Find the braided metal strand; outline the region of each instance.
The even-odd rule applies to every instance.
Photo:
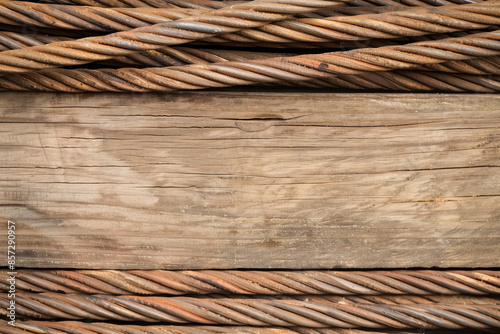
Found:
[[[184,8],[218,8],[223,5],[224,1],[198,0],[48,0],[44,2],[72,5],[81,5],[98,7],[119,7],[123,8],[138,7],[153,7],[158,8],[172,6]],[[352,6],[403,6],[416,6],[420,7],[431,6],[437,6],[461,4],[467,4],[479,2],[483,0],[396,0],[370,0],[366,1],[360,0],[352,0],[345,2]]]
[[[484,77],[484,75],[500,75],[500,57],[488,57],[426,65],[418,68],[421,70],[429,70],[435,72],[444,72],[455,73],[455,75],[446,75],[442,73],[403,72],[393,73],[376,73],[327,79],[323,79],[323,83],[319,81],[304,83],[288,83],[292,85],[331,88],[366,89],[415,90],[429,91],[429,90],[490,92],[497,91],[496,77]],[[155,50],[150,50],[113,59],[113,65],[128,66],[147,66],[151,67],[176,66],[190,64],[205,64],[224,61],[243,61],[295,55],[288,53],[280,53],[208,49],[201,49],[189,47],[165,47]],[[32,36],[10,32],[0,32],[0,49],[14,49],[45,44],[57,41],[70,40],[70,38],[40,35]],[[357,42],[356,47],[372,47],[388,45],[388,42],[375,45],[371,42],[364,44]],[[346,48],[346,43],[329,46],[339,48]],[[357,86],[348,82],[361,80],[362,84]],[[385,85],[384,82],[394,81],[389,85]],[[463,74],[474,74],[479,76],[461,75]]]
[[[456,73],[466,73],[484,75],[500,75],[500,57],[489,57],[487,58],[480,58],[461,61],[452,61],[440,64],[436,64],[428,65],[422,68],[433,71],[438,71]]]
[[[463,30],[479,29],[498,24],[500,15],[500,2],[493,1],[480,4],[441,7],[437,8],[415,8],[393,7],[379,9],[379,13],[349,16],[337,16],[321,18],[286,20],[270,24],[251,30],[247,29],[231,34],[223,34],[205,40],[214,43],[220,43],[228,40],[243,43],[260,41],[264,42],[285,43],[298,41],[307,42],[319,42],[376,39],[390,39],[402,37],[422,36],[430,34],[447,33]]]
[[[411,331],[378,331],[374,332],[365,330],[346,329],[293,327],[293,328],[274,327],[220,326],[186,326],[164,325],[119,325],[104,323],[88,323],[72,321],[53,322],[43,321],[33,321],[17,322],[16,327],[8,326],[6,321],[0,321],[0,333],[5,334],[37,334],[41,333],[52,334],[60,334],[63,332],[67,334],[102,334],[216,334],[231,333],[260,334],[416,334],[421,332]],[[451,332],[444,330],[426,330],[426,334],[450,334]]]
[[[335,3],[325,0],[276,0],[272,1],[256,0],[245,4],[237,5],[222,9],[198,16],[154,25],[116,33],[104,36],[89,37],[74,41],[59,42],[22,49],[0,52],[0,73],[20,72],[60,66],[82,64],[94,61],[108,59],[144,50],[156,49],[166,45],[180,44],[224,33],[233,32],[246,28],[257,27],[273,21],[284,19],[295,13],[310,11],[329,6]]]
[[[67,293],[106,294],[168,294],[172,295],[217,293],[222,294],[258,294],[262,295],[291,294],[322,294],[355,295],[405,294],[422,295],[436,294],[447,295],[466,294],[473,295],[500,294],[500,272],[496,271],[363,271],[356,272],[314,271],[220,271],[211,270],[191,271],[142,270],[130,271],[98,270],[92,271],[42,270],[19,270],[16,276],[16,289],[35,292],[58,291]],[[0,273],[0,289],[6,292],[9,288],[5,282],[8,277],[7,273]]]
[[[78,5],[100,7],[130,8],[152,7],[155,8],[167,8],[171,7],[176,8],[212,8],[216,9],[224,7],[226,6],[222,1],[204,0],[50,0],[44,2],[72,5]]]
[[[393,69],[413,69],[426,64],[434,64],[454,60],[464,60],[477,57],[488,57],[500,54],[500,31],[476,34],[465,37],[453,38],[435,41],[429,41],[393,46],[359,49],[349,51],[267,59],[243,62],[225,62],[203,65],[189,65],[164,68],[149,68],[141,69],[127,68],[116,70],[66,70],[62,69],[27,73],[0,78],[0,87],[4,89],[17,90],[39,90],[72,92],[77,91],[166,91],[178,89],[199,89],[209,87],[222,87],[260,83],[303,81],[319,78],[326,78],[341,74],[357,74],[368,72],[387,71]]]
[[[479,4],[452,6],[437,8],[410,8],[389,6],[370,10],[376,13],[341,17],[337,16],[317,19],[302,19],[286,20],[256,29],[245,29],[240,32],[204,39],[208,42],[217,43],[232,41],[242,43],[259,42],[287,43],[296,41],[309,42],[325,42],[335,40],[364,40],[372,38],[385,39],[406,36],[419,36],[434,33],[447,33],[459,30],[481,29],[493,25],[500,24],[500,2],[493,1]],[[0,0],[0,22],[11,24],[30,24],[46,27],[58,27],[66,29],[85,29],[103,31],[127,30],[133,28],[142,27],[167,21],[183,19],[192,16],[202,15],[208,11],[203,10],[137,9],[110,9],[90,7],[56,6]]]
[[[330,89],[349,89],[364,90],[369,89],[399,91],[433,91],[470,92],[492,93],[499,91],[500,57],[491,57],[460,61],[452,61],[441,64],[427,65],[418,69],[434,71],[432,72],[399,71],[395,72],[367,73],[359,75],[347,75],[330,78],[288,83],[281,82],[277,85],[282,85]],[[185,47],[165,47],[157,50],[150,50],[139,53],[113,59],[112,65],[123,64],[130,66],[149,66],[153,67],[168,66],[176,66],[188,64],[205,64],[224,61],[243,61],[282,56],[288,56],[292,54],[284,54],[243,51],[204,49],[197,49]],[[49,37],[41,36],[41,40],[30,36],[20,35],[19,37],[13,33],[0,34],[0,44],[5,44],[13,48],[23,48],[21,43],[31,43],[35,45],[43,44],[44,39]],[[438,73],[442,71],[451,73]],[[475,74],[470,75],[461,73]]]
[[[296,87],[331,89],[378,90],[401,91],[419,91],[428,92],[433,91],[491,93],[500,92],[500,76],[487,76],[464,74],[432,72],[428,71],[389,71],[391,72],[371,73],[367,73],[356,75],[340,75],[335,77],[294,82],[278,82],[277,85],[282,85]],[[21,90],[28,85],[27,81],[15,83],[1,83],[0,79],[0,85],[4,84],[12,90]],[[44,84],[49,85],[51,81],[45,80],[37,85],[23,90],[28,90],[33,87],[37,88]],[[117,91],[125,91],[130,88],[121,86],[123,90],[119,90],[109,85],[106,89]],[[32,286],[33,291],[39,289]],[[48,87],[44,90],[51,91]],[[66,88],[60,88],[63,92]]]
[[[54,37],[55,36],[40,35],[30,35],[12,32],[2,31],[0,33],[0,51],[11,50],[16,49],[20,49],[36,45],[40,45],[47,44],[59,41],[69,40],[69,38],[62,37],[58,36]]]
[[[73,30],[114,31],[129,30],[134,28],[147,26],[153,24],[180,19],[192,16],[197,16],[211,11],[213,9],[187,9],[157,8],[108,8],[96,7],[42,4],[5,0],[0,0],[0,22],[12,25],[31,25],[40,27],[69,29]]]
[[[0,0],[0,21],[7,24],[24,26],[29,25],[44,27],[54,27],[66,29],[77,29],[99,31],[117,31],[140,27],[171,20],[175,20],[191,16],[196,16],[208,12],[211,8],[196,9],[178,8],[150,8],[146,7],[134,8],[110,8],[45,4],[5,0]],[[298,17],[312,15],[318,18],[333,16],[372,14],[405,9],[407,7],[397,6],[371,7],[352,7],[339,4],[335,6],[312,13],[298,13]],[[224,5],[224,2],[217,2]],[[221,4],[221,8],[226,6]]]
[[[326,79],[309,81],[296,83],[296,85],[301,86],[331,89],[377,90],[402,91],[415,91],[430,92],[434,91],[451,92],[464,92],[491,93],[500,92],[500,76],[487,76],[464,74],[455,74],[435,72],[409,71],[390,71],[392,72],[369,73],[357,75],[343,75]]]
[[[414,6],[419,7],[446,6],[445,5],[463,4],[480,2],[484,0],[351,0],[346,3],[353,6],[398,6],[402,5],[414,7]]]
[[[350,328],[442,328],[455,329],[472,328],[477,329],[500,328],[500,304],[445,304],[441,303],[392,305],[330,301],[326,298],[285,299],[267,298],[199,298],[177,297],[154,297],[64,294],[50,293],[32,294],[34,293],[16,293],[16,314],[39,319],[63,319],[76,320],[80,319],[157,322],[174,324],[179,323],[266,326],[300,326],[316,328],[327,327]],[[0,296],[0,305],[3,313],[9,302],[6,296]]]
[[[229,47],[229,50],[207,49],[202,49],[211,46],[211,44],[203,41],[190,43],[184,47],[164,47],[154,50],[148,50],[119,57],[108,60],[113,63],[113,65],[122,67],[128,65],[143,67],[146,66],[156,67],[200,63],[207,63],[202,61],[195,61],[183,60],[185,57],[190,58],[189,54],[202,53],[208,55],[208,53],[224,53],[225,55],[234,54],[259,54],[261,58],[268,58],[272,52],[254,52],[255,48],[281,49],[283,56],[297,55],[294,53],[283,53],[291,49],[321,49],[344,50],[349,49],[369,47],[376,47],[399,44],[404,41],[398,39],[392,40],[341,41],[334,42],[314,43],[295,42],[293,43],[237,43],[227,42],[219,47],[224,48]],[[38,35],[29,35],[13,32],[0,31],[0,51],[19,49],[62,41],[71,41],[70,37],[36,34]],[[218,60],[218,61],[229,60],[243,60],[243,57],[237,57],[233,59],[227,58]],[[247,51],[231,50],[231,47],[237,47]],[[246,58],[249,59],[258,59],[259,57]],[[207,60],[209,62],[215,62],[215,60]],[[174,62],[171,57],[176,59]],[[178,50],[185,50],[181,52]]]
[[[183,65],[188,64],[202,64],[218,62],[230,60],[243,61],[250,59],[255,59],[294,55],[287,53],[267,53],[248,51],[222,50],[212,49],[201,49],[190,47],[163,47],[156,50],[150,50],[119,57],[98,64],[110,64],[116,66],[138,66],[142,67],[147,66],[154,67]],[[69,38],[56,36],[52,36],[48,37],[43,35],[29,36],[21,34],[8,32],[0,32],[0,48],[9,49],[20,49],[26,47],[45,44],[58,41],[70,40]]]

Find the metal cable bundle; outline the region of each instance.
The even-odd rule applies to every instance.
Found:
[[[82,91],[167,91],[179,89],[194,89],[286,81],[291,82],[327,78],[337,75],[387,71],[396,69],[401,70],[415,69],[422,65],[443,63],[447,61],[466,60],[477,57],[488,57],[500,55],[500,31],[474,34],[469,36],[435,41],[430,41],[375,48],[356,49],[351,51],[281,57],[241,62],[224,62],[202,65],[190,65],[161,68],[129,68],[101,70],[56,70],[31,72],[0,78],[0,87],[4,89],[27,90],[34,89],[38,90],[75,92]],[[15,71],[24,71],[19,66]]]
[[[165,0],[53,1],[57,4],[0,0],[0,22],[10,30],[0,31],[0,86],[2,90],[30,90],[76,92],[93,91],[138,92],[212,88],[242,85],[293,86],[326,89],[366,89],[412,91],[457,91],[498,92],[498,63],[495,58],[499,51],[497,27],[500,23],[500,1],[428,1],[414,0],[402,1],[380,0],[339,2],[322,0],[265,0],[228,2],[205,0]],[[64,37],[52,32],[56,28],[70,32],[76,29],[88,37]],[[312,54],[307,45],[323,48]],[[411,39],[419,36],[429,39],[415,43]],[[30,27],[35,33],[25,34],[21,30]],[[201,49],[193,43],[204,43],[208,49]],[[167,45],[186,44],[184,48],[167,47]],[[37,29],[48,29],[49,33],[37,34]],[[274,51],[268,47],[281,47]]]
[[[391,298],[390,303],[381,303],[359,299],[353,301],[346,299],[307,296],[298,298],[283,296],[278,298],[257,296],[250,298],[232,297],[149,297],[125,295],[119,296],[46,293],[21,293],[16,294],[17,314],[34,319],[77,320],[99,320],[157,322],[169,324],[206,324],[292,327],[297,326],[316,328],[328,327],[345,328],[418,328],[477,329],[500,328],[500,304],[494,300],[477,298],[458,303],[451,297],[436,297],[438,302],[421,300],[415,301],[410,297]],[[9,300],[2,296],[0,300],[0,305],[4,310],[9,304]]]
[[[103,270],[74,271],[64,270],[45,271],[33,270],[21,270],[16,275],[17,289],[32,292],[54,292],[96,294],[128,294],[157,295],[214,294],[273,295],[332,294],[346,296],[358,295],[373,296],[386,294],[397,295],[458,295],[462,294],[477,295],[500,294],[500,271],[434,271],[430,270],[410,271],[344,271],[240,271],[232,270],[224,271],[212,270],[190,271],[143,270],[129,271]],[[9,288],[5,283],[9,276],[0,272],[0,289],[7,292]]]
[[[121,56],[140,51],[157,49],[165,45],[172,45],[181,44],[214,36],[220,34],[234,32],[247,28],[258,27],[270,22],[286,19],[296,13],[311,11],[333,5],[335,2],[324,0],[277,0],[271,1],[257,0],[246,4],[241,4],[174,21],[169,21],[103,36],[90,37],[72,41],[57,42],[46,45],[35,46],[23,49],[0,52],[0,74],[19,72],[27,72],[32,70],[62,66],[83,64],[98,60],[110,59],[117,56]]]
[[[15,327],[0,322],[0,333],[10,334],[29,333],[110,334],[135,333],[139,334],[230,333],[265,334],[368,334],[375,333],[410,334],[420,328],[431,334],[450,334],[449,330],[469,329],[478,332],[493,332],[500,328],[500,276],[497,270],[457,270],[451,271],[421,270],[373,271],[266,271],[210,270],[193,271],[139,270],[124,271],[106,270],[19,270],[16,275],[16,316],[20,318]],[[6,315],[10,301],[6,294],[0,294],[0,314]],[[1,274],[1,282],[9,278],[8,274]],[[0,289],[7,292],[10,286],[0,285]],[[190,295],[185,297],[168,297],[183,294]]]
[[[290,87],[313,91],[436,91],[500,93],[500,0],[264,0],[242,1],[192,0],[74,0],[18,1],[0,0],[0,91],[105,92],[168,92],[178,90],[214,89],[237,86]],[[500,272],[496,270],[383,270],[349,271],[315,270],[299,271],[231,270],[170,271],[164,270],[19,270],[16,274],[16,328],[0,320],[0,333],[141,334],[241,333],[254,334],[409,334],[413,333],[448,334],[458,331],[493,332],[500,330]],[[0,273],[0,290],[7,293],[11,287],[8,273]],[[0,296],[0,315],[6,316],[10,301],[3,292]]]
[[[88,334],[227,334],[231,333],[258,334],[417,334],[421,331],[397,330],[378,330],[375,332],[368,330],[323,328],[293,327],[292,328],[278,327],[221,326],[186,326],[164,325],[120,325],[108,323],[89,323],[73,321],[50,322],[46,321],[28,321],[19,323],[14,327],[8,328],[5,323],[3,327],[0,321],[0,333],[5,334],[37,334],[41,333],[52,334],[79,334],[83,333]],[[426,330],[425,334],[452,334],[453,332],[445,330]]]

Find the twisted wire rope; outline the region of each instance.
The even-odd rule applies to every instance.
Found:
[[[346,75],[309,82],[304,82],[302,86],[314,88],[332,89],[367,90],[398,91],[414,91],[431,92],[435,91],[452,92],[464,92],[493,93],[500,92],[500,75],[491,76],[447,73],[433,72],[405,71],[390,71],[392,72],[370,73],[355,75]]]
[[[500,328],[500,304],[478,303],[420,303],[404,302],[395,304],[361,303],[347,301],[330,300],[326,297],[289,298],[284,296],[280,298],[266,297],[242,298],[204,297],[182,297],[87,295],[48,293],[33,293],[19,292],[16,296],[16,314],[36,319],[61,319],[76,320],[80,319],[124,321],[159,322],[173,324],[207,324],[292,327],[297,326],[316,328],[326,327],[349,328],[437,328],[460,329],[466,328],[477,329]],[[9,304],[8,297],[0,296],[0,305],[4,310]]]
[[[467,294],[472,295],[500,294],[500,273],[496,271],[363,271],[356,272],[328,271],[222,271],[210,270],[192,271],[140,270],[132,271],[98,270],[79,271],[57,270],[50,271],[38,270],[21,270],[16,274],[16,289],[34,292],[53,292],[99,294],[167,294],[172,295],[195,294],[256,294],[261,295],[300,294],[373,295],[389,294],[402,295],[406,294],[419,295],[430,295],[434,294],[447,295]],[[9,291],[5,280],[10,277],[5,273],[0,273],[0,290]]]
[[[119,31],[161,22],[199,15],[208,12],[211,8],[196,9],[182,8],[150,8],[146,7],[130,8],[111,8],[34,3],[18,1],[2,0],[0,4],[0,21],[7,24],[24,26],[29,25],[43,27],[55,27],[67,29],[77,29],[99,31]],[[342,16],[380,13],[388,11],[401,10],[408,7],[398,6],[366,7],[354,7],[343,4],[337,5],[310,13],[297,13],[295,17],[321,18],[333,16]]]
[[[43,2],[50,3],[72,5],[78,5],[100,7],[129,8],[150,7],[159,8],[169,6],[183,8],[220,8],[225,5],[226,1],[196,0],[52,0]],[[349,0],[346,3],[352,6],[402,6],[416,6],[420,7],[429,6],[438,6],[458,4],[462,4],[482,2],[482,0]],[[231,4],[239,2],[228,2]]]
[[[434,8],[413,8],[389,6],[377,8],[370,14],[357,14],[356,8],[351,8],[350,13],[355,15],[338,17],[291,19],[265,25],[256,29],[244,29],[236,33],[224,34],[203,40],[212,43],[223,43],[229,41],[244,43],[261,42],[285,43],[298,41],[303,42],[326,42],[334,40],[350,40],[383,39],[441,33],[447,33],[459,30],[480,29],[500,24],[500,2],[494,1],[477,4],[449,6]],[[53,6],[41,4],[31,4],[0,0],[0,22],[11,24],[31,24],[46,27],[57,27],[67,29],[83,29],[105,31],[127,30],[173,20],[185,19],[206,14],[208,10],[201,10],[137,9],[115,9],[63,6]]]
[[[69,40],[69,38],[65,38],[60,36],[50,36],[38,34],[36,35],[31,35],[20,33],[5,31],[0,31],[0,51],[3,51],[16,49],[20,49],[32,46],[39,45],[47,44],[60,41]]]
[[[388,71],[396,69],[403,70],[414,69],[426,64],[434,64],[454,60],[463,60],[500,55],[500,31],[485,33],[471,34],[466,37],[462,37],[375,48],[356,49],[351,51],[281,57],[242,62],[223,62],[201,65],[189,65],[158,68],[134,68],[91,70],[71,70],[59,69],[18,74],[0,78],[0,87],[4,89],[17,90],[79,91],[167,91],[181,89],[198,89],[210,87],[222,87],[286,81],[303,81],[319,78],[326,78],[342,74],[360,74],[366,72]]]
[[[38,334],[42,333],[49,334],[155,334],[216,334],[231,333],[260,334],[415,334],[420,332],[395,330],[374,332],[365,330],[349,329],[319,328],[291,327],[293,328],[275,327],[221,326],[186,326],[164,325],[119,325],[107,323],[89,323],[73,321],[47,322],[49,321],[28,321],[18,322],[15,327],[7,325],[5,321],[0,321],[0,333],[5,334]],[[450,332],[445,330],[426,330],[426,334],[450,334]]]
[[[387,6],[396,5],[394,6],[403,5],[413,7],[424,7],[441,6],[457,4],[475,3],[482,2],[483,0],[351,0],[347,3],[354,6]],[[484,0],[485,2],[489,0]]]
[[[403,41],[400,39],[392,40],[374,40],[352,41],[340,41],[317,43],[305,43],[301,42],[285,43],[267,43],[263,42],[247,43],[234,43],[228,41],[219,45],[221,50],[228,49],[244,49],[242,50],[270,49],[274,50],[279,49],[295,49],[296,52],[299,49],[319,49],[342,50],[365,47],[375,47],[396,44]],[[27,34],[9,31],[0,31],[0,51],[4,51],[24,48],[62,41],[69,41],[76,38],[72,37],[46,34]],[[185,45],[192,48],[205,48],[209,47],[213,48],[213,44],[203,41],[196,41]],[[131,57],[137,54],[155,54],[155,51],[161,51],[164,47],[154,50],[148,50],[130,54],[124,57]],[[127,63],[135,65],[141,65],[140,62],[129,60]],[[169,63],[153,65],[146,63],[142,65],[159,66],[168,65]],[[119,56],[110,60],[113,61],[119,59]],[[457,33],[452,33],[448,36],[452,36]]]
[[[196,16],[174,21],[165,22],[107,35],[84,38],[73,41],[59,42],[22,49],[0,52],[0,73],[20,72],[60,66],[83,64],[98,60],[108,59],[140,51],[159,48],[165,45],[175,45],[224,33],[233,32],[246,28],[257,27],[273,21],[284,19],[291,16],[295,13],[310,11],[320,8],[331,6],[334,2],[323,0],[256,0],[246,4],[237,5]]]
[[[285,52],[280,53],[272,52],[208,49],[202,49],[191,47],[165,47],[155,50],[150,50],[115,58],[107,64],[126,66],[154,67],[171,66],[177,66],[189,64],[205,64],[223,61],[241,61],[252,60],[282,56],[291,56],[296,54]],[[419,67],[419,70],[429,70],[439,72],[444,72],[483,75],[500,75],[500,57],[494,57],[483,58],[476,58],[468,60],[452,61],[439,64],[432,64]],[[37,35],[32,36],[13,32],[0,32],[0,50],[18,49],[33,46],[47,44],[53,42],[70,40],[70,38],[57,36]],[[329,45],[339,49],[346,48],[377,47],[392,44],[388,41],[369,41],[366,43],[357,42],[353,45],[345,44]],[[372,74],[372,76],[382,76],[385,74]]]
[[[218,9],[226,6],[225,1],[203,0],[50,0],[48,1],[41,1],[47,3],[64,4],[69,5],[88,6],[110,8],[142,8],[146,7],[161,8],[192,8],[196,9],[209,8]]]
[[[62,5],[42,4],[16,1],[0,0],[0,22],[12,25],[30,25],[42,27],[53,27],[65,29],[69,29],[101,31],[118,31],[147,26],[152,24],[200,15],[211,11],[213,9],[197,9],[147,8],[110,8],[79,6]]]
[[[452,61],[441,64],[437,64],[420,67],[418,71],[396,71],[376,73],[368,73],[357,75],[344,75],[323,79],[319,79],[293,83],[281,82],[277,85],[299,86],[300,87],[330,89],[380,90],[403,91],[440,91],[465,92],[469,91],[487,93],[499,92],[500,57],[491,57],[460,61]],[[186,47],[166,47],[156,50],[151,50],[114,59],[112,65],[121,64],[131,66],[178,66],[188,64],[205,64],[223,61],[243,61],[274,57],[292,55],[287,53],[277,54],[279,53],[208,49],[198,49]],[[18,40],[14,38],[12,42],[4,44],[16,47],[20,47]],[[27,40],[38,46],[42,41],[31,38]],[[0,34],[0,44],[9,36]]]

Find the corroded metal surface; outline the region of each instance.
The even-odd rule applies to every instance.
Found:
[[[423,65],[440,63],[456,60],[465,60],[477,57],[488,57],[500,55],[500,31],[474,34],[462,37],[375,48],[356,49],[351,51],[281,57],[241,62],[230,61],[203,65],[190,65],[161,68],[130,68],[102,70],[65,70],[61,69],[26,73],[0,78],[0,87],[9,90],[37,90],[74,92],[85,91],[166,91],[182,89],[198,89],[210,87],[223,87],[264,83],[305,81],[317,78],[321,79],[339,75],[389,71],[394,69],[403,70],[418,68]],[[23,70],[18,65],[15,70]],[[6,53],[25,50],[13,50]],[[30,63],[31,67],[37,66]]]
[[[126,321],[157,322],[168,324],[208,324],[264,326],[301,326],[315,328],[327,327],[346,328],[435,328],[461,329],[466,328],[477,329],[500,328],[500,304],[491,304],[492,298],[482,301],[478,298],[468,299],[468,303],[454,303],[453,297],[434,297],[442,299],[438,302],[415,303],[414,297],[404,297],[392,298],[391,304],[382,304],[364,300],[362,302],[325,296],[308,296],[291,298],[285,296],[275,297],[232,298],[214,297],[159,297],[95,295],[44,293],[37,294],[21,292],[16,295],[17,314],[34,319],[43,319],[76,320],[80,319]],[[0,305],[4,310],[9,302],[6,297],[0,296]]]
[[[226,333],[257,334],[421,334],[421,331],[398,330],[391,330],[387,331],[381,330],[376,331],[351,329],[315,328],[295,327],[291,328],[277,327],[219,326],[186,326],[164,325],[119,325],[107,323],[88,323],[73,321],[51,322],[43,321],[18,322],[15,328],[4,323],[0,322],[0,333],[5,334],[37,334],[41,333],[52,334],[59,334],[63,333],[72,334],[178,334],[222,334]],[[425,334],[451,334],[452,332],[445,330],[426,330]]]
[[[257,5],[226,8],[214,12],[153,25],[103,36],[90,37],[78,40],[59,42],[25,49],[8,51],[0,53],[0,72],[6,73],[26,71],[60,66],[81,64],[126,55],[134,52],[160,48],[165,45],[183,44],[190,41],[205,39],[216,34],[237,42],[253,41],[252,34],[236,35],[226,35],[229,33],[251,27],[258,27],[270,22],[283,19],[293,13],[315,9],[332,4],[332,2],[318,1],[305,7],[293,2],[298,0],[280,0],[288,2],[276,9],[269,3],[261,2]],[[303,21],[283,21],[276,25],[267,25],[258,33],[260,40],[268,42],[282,42],[301,41],[322,42],[330,40],[350,40],[376,38],[392,38],[402,36],[415,36],[431,33],[444,33],[460,29],[475,29],[500,23],[500,7],[496,2],[486,4],[453,6],[433,9],[433,12],[422,8],[378,14],[322,19],[303,19]],[[250,10],[254,12],[250,21],[247,17]],[[213,42],[221,40],[216,38]]]
[[[369,89],[411,91],[469,91],[489,93],[498,91],[500,39],[498,31],[490,31],[500,24],[500,1],[447,1],[425,0],[361,0],[340,2],[323,0],[267,0],[222,2],[201,0],[190,3],[183,0],[89,0],[90,7],[30,3],[0,0],[0,20],[9,25],[38,25],[56,35],[54,28],[66,29],[66,37],[38,34],[24,34],[12,31],[0,32],[0,90],[29,90],[75,92],[129,92],[141,92],[212,88],[242,85],[274,85],[337,89]],[[283,52],[243,52],[233,49],[234,47],[283,48]],[[194,42],[209,47],[204,49],[195,46],[184,48],[167,46]],[[123,30],[112,34],[80,38],[86,34],[97,34],[96,30],[106,31]],[[52,69],[59,67],[82,65],[92,63],[92,68]],[[311,47],[331,51],[326,53],[308,54]],[[63,0],[58,3],[82,4],[86,1]],[[103,8],[109,6],[141,8]],[[213,49],[214,44],[226,50]]]
[[[377,90],[428,92],[426,91],[461,92],[493,93],[500,92],[500,76],[496,75],[477,75],[448,73],[425,71],[390,71],[392,72],[369,73],[357,75],[344,75],[320,80],[316,80],[309,82],[300,82],[304,85],[308,84],[314,87],[329,89]]]
[[[106,7],[153,7],[158,8],[165,7],[196,8],[220,8],[225,1],[197,0],[47,0],[46,2],[75,5],[95,6]],[[397,6],[405,5],[406,6],[418,6],[422,7],[429,6],[438,6],[454,4],[464,4],[478,2],[482,0],[350,0],[346,2],[353,6],[388,6],[392,5]],[[230,3],[236,3],[239,1],[226,1]]]
[[[286,19],[296,13],[311,11],[333,5],[335,2],[324,0],[257,0],[245,4],[241,4],[212,11],[195,17],[191,17],[174,21],[165,22],[107,35],[84,38],[78,40],[59,42],[22,49],[0,52],[0,73],[7,73],[22,72],[67,65],[83,64],[99,60],[103,60],[125,55],[139,51],[156,49],[166,45],[172,45],[181,44],[218,35],[261,26],[274,21]]]
[[[261,295],[298,294],[372,295],[390,294],[399,295],[407,294],[416,295],[456,295],[460,294],[475,295],[500,294],[500,271],[436,271],[428,270],[406,271],[239,271],[232,270],[222,271],[209,270],[195,271],[138,270],[134,271],[98,270],[75,271],[63,270],[19,270],[16,276],[17,289],[34,292],[52,292],[99,294],[167,294],[172,295],[195,294],[257,294]],[[0,272],[0,290],[7,291],[8,287],[5,283],[8,275]]]
[[[394,6],[374,7],[368,12],[363,8],[344,7],[350,15],[341,17],[334,11],[335,16],[323,18],[308,18],[285,20],[275,23],[268,24],[256,30],[245,29],[238,33],[226,34],[206,39],[207,42],[217,43],[231,41],[243,43],[254,42],[275,42],[283,43],[299,41],[304,42],[325,42],[335,40],[361,40],[373,38],[385,39],[406,36],[417,36],[435,33],[447,33],[458,30],[479,29],[494,25],[500,24],[500,7],[494,3],[487,2],[479,4],[448,6],[437,8],[403,8]],[[0,0],[0,22],[9,24],[20,25],[30,24],[45,27],[54,27],[66,29],[77,29],[101,31],[120,31],[175,20],[206,14],[208,10],[183,10],[138,8],[128,9],[111,9],[95,7],[82,7],[35,4]]]
[[[206,0],[49,0],[45,2],[64,4],[103,7],[130,8],[152,7],[156,8],[219,8],[226,7],[222,1]]]

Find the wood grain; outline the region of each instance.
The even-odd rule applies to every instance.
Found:
[[[0,245],[6,245],[6,220],[17,222],[17,266],[34,268],[183,269],[214,268],[319,268],[500,267],[500,95],[453,95],[290,93],[247,93],[230,91],[159,94],[78,94],[0,93],[0,140],[1,146],[0,205],[1,231]],[[6,258],[1,256],[0,265],[6,265]]]

